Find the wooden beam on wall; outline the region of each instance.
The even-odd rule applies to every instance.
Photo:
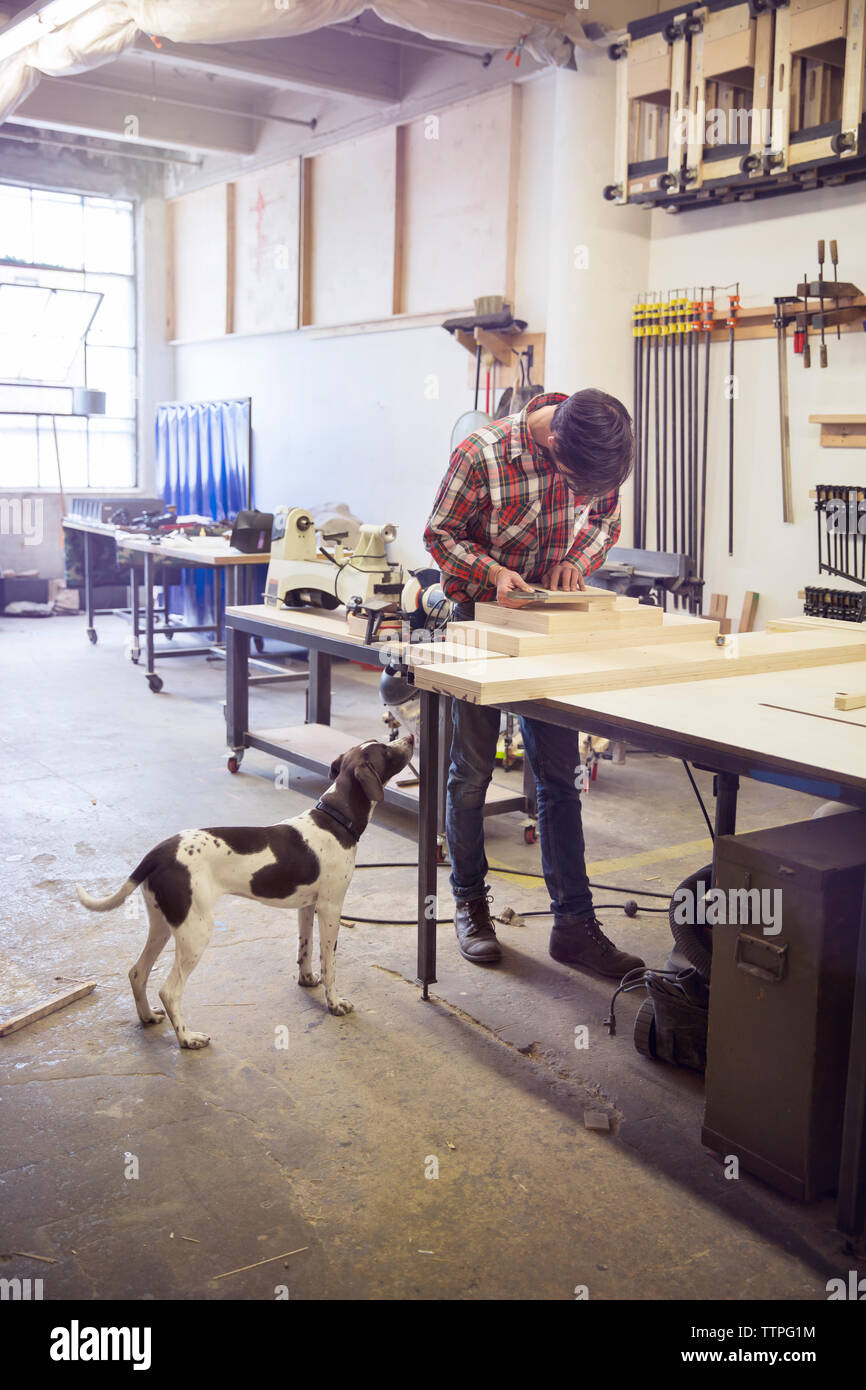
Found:
[[[300,210],[299,297],[299,325],[303,327],[313,324],[312,283],[312,273],[314,249],[313,202],[313,158],[304,156],[300,162]]]
[[[236,245],[236,184],[230,181],[226,186],[226,308],[225,331],[227,335],[234,333],[235,323]]]
[[[392,311],[395,315],[405,312],[405,231],[406,209],[406,126],[398,125],[395,129],[395,195],[394,218],[394,265]]]

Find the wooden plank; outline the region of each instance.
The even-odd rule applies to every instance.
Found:
[[[866,448],[866,416],[858,415],[809,415],[809,421],[820,425],[820,445],[824,447],[847,448]]]
[[[225,274],[226,278],[225,299],[225,334],[233,334],[235,327],[236,248],[236,184],[229,181],[226,185],[226,259]]]
[[[415,682],[419,687],[454,695],[482,705],[503,704],[611,689],[627,689],[641,685],[659,685],[684,681],[705,680],[863,660],[866,655],[866,632],[852,638],[814,632],[780,634],[752,633],[727,638],[724,647],[714,642],[660,645],[654,649],[637,647],[608,653],[555,655],[542,658],[513,658],[506,662],[486,660],[415,668]]]
[[[65,1007],[69,1004],[91,993],[96,987],[96,981],[90,981],[54,997],[42,1004],[18,1014],[0,1023],[0,1037],[6,1036]]]
[[[866,691],[854,693],[842,692],[841,691],[836,693],[834,700],[834,709],[847,711],[866,707]]]
[[[167,201],[165,205],[166,258],[166,341],[171,342],[177,338],[176,273],[174,207],[172,201]]]
[[[395,315],[405,312],[405,231],[407,210],[406,205],[406,126],[397,126],[395,130],[395,193],[393,287],[392,311]]]
[[[754,625],[759,597],[759,593],[752,591],[746,591],[738,629],[738,633],[751,633],[754,629]]]
[[[313,158],[304,156],[301,160],[300,187],[299,277],[298,289],[299,311],[299,326],[310,326],[313,322],[312,290],[313,242],[314,233],[313,216]]]
[[[788,618],[774,619],[768,619],[766,623],[766,631],[785,632],[807,630],[849,632],[853,626],[857,626],[843,620],[827,619],[815,616],[808,616],[804,614],[798,614]]]
[[[524,595],[524,591],[512,591],[508,601],[501,606],[508,608],[556,607],[584,609],[591,607],[612,607],[618,596],[613,590],[592,586],[587,586],[579,590],[547,590],[540,588],[535,589],[535,598],[530,599]],[[630,606],[636,605],[638,600],[631,599]]]
[[[612,606],[587,606],[586,610],[571,607],[547,606],[533,606],[522,608],[507,608],[498,604],[477,603],[475,607],[475,620],[497,626],[543,633],[565,632],[586,629],[591,621],[601,630],[625,626],[655,626],[662,622],[662,609],[649,605],[642,605],[632,600],[617,598]]]
[[[505,268],[504,291],[506,301],[514,306],[516,293],[515,274],[517,251],[517,224],[518,220],[521,141],[522,85],[514,82],[510,89],[511,98],[508,116],[508,198],[505,235]]]
[[[539,656],[585,650],[610,650],[630,646],[707,640],[719,631],[719,623],[678,614],[664,615],[663,623],[653,627],[633,626],[612,629],[595,624],[576,630],[551,634],[523,631],[476,622],[452,623],[447,630],[447,642],[452,649],[459,645],[477,657],[482,655]]]

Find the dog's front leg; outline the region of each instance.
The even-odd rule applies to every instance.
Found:
[[[340,913],[342,905],[324,904],[320,902],[317,909],[319,932],[321,975],[328,1008],[331,1013],[337,1015],[344,1015],[351,1011],[353,1006],[349,1000],[336,994],[335,957],[340,924]]]
[[[298,954],[297,961],[299,969],[298,984],[303,987],[316,987],[320,982],[320,976],[314,973],[311,967],[311,956],[315,909],[314,905],[298,908]]]

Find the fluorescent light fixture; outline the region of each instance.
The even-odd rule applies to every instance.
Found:
[[[0,62],[18,53],[44,36],[95,7],[96,0],[49,0],[49,3],[37,3],[22,12],[0,30]]]

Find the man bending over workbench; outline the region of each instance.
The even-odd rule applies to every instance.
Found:
[[[425,544],[442,571],[445,592],[457,603],[456,620],[471,620],[476,601],[503,603],[511,592],[536,586],[573,591],[584,587],[584,578],[599,567],[620,533],[619,490],[631,471],[634,445],[630,416],[620,401],[598,390],[587,389],[568,396],[556,392],[536,396],[521,413],[489,424],[469,437],[454,451],[425,530]],[[586,869],[578,777],[580,762],[578,733],[539,720],[521,717],[523,745],[536,781],[542,866],[554,917],[549,954],[561,963],[617,979],[644,962],[618,949],[604,934],[595,915]],[[452,869],[450,882],[456,902],[455,928],[462,956],[473,963],[490,964],[502,958],[490,914],[482,810],[494,766],[500,723],[500,710],[454,699],[451,759],[447,790],[446,831]]]

